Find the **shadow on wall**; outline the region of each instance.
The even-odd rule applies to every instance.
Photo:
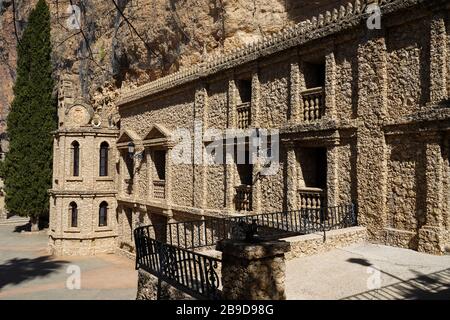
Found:
[[[429,274],[424,274],[413,270],[409,270],[417,276],[408,280],[404,280],[377,268],[378,271],[398,280],[399,282],[376,289],[364,292],[344,298],[343,300],[428,300],[434,300],[438,299],[442,300],[446,300],[450,299],[450,268],[446,269]],[[369,261],[365,259],[352,258],[347,260],[349,262],[359,264],[363,266],[373,266]]]
[[[0,290],[7,285],[12,284],[16,285],[26,281],[29,281],[39,277],[45,277],[61,268],[69,262],[65,261],[57,260],[52,260],[50,256],[43,256],[31,259],[27,258],[14,258],[1,265],[0,266]]]

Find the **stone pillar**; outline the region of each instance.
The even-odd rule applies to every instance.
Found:
[[[385,118],[387,106],[387,65],[385,36],[382,30],[367,30],[367,35],[361,41],[358,48],[358,109],[358,118],[360,122],[357,131],[357,158],[356,169],[358,216],[358,222],[362,225],[368,227],[368,233],[370,238],[381,240],[384,234],[383,228],[386,223],[385,196],[387,170],[385,162],[380,160],[385,158],[385,144],[384,133],[379,123]]]
[[[251,128],[261,128],[260,117],[260,83],[258,71],[258,66],[255,64],[252,71],[252,85],[251,108]],[[258,160],[256,163],[253,163],[253,167],[252,178],[254,182],[252,188],[252,211],[256,213],[260,213],[262,204],[261,203],[261,184],[260,179],[255,178],[260,174],[261,166]]]
[[[339,205],[339,182],[338,178],[339,154],[338,155],[339,149],[336,142],[334,145],[328,146],[327,151],[327,190],[326,188],[327,194],[327,207]]]
[[[428,138],[426,144],[426,171],[425,175],[426,179],[426,196],[425,225],[419,229],[419,236],[418,251],[436,254],[444,254],[446,245],[449,245],[449,232],[445,229],[444,225],[442,208],[444,199],[443,192],[443,181],[444,163],[441,151],[440,140],[438,136]]]
[[[290,64],[289,99],[290,97],[290,109],[288,115],[288,121],[293,124],[298,123],[300,116],[300,72],[298,52],[296,51],[292,54]]]
[[[226,184],[225,195],[225,204],[226,210],[230,213],[234,212],[234,199],[235,191],[234,187],[235,179],[235,167],[234,160],[230,159],[225,153],[224,155],[224,162]],[[237,128],[237,113],[236,109],[237,105],[236,96],[236,85],[234,77],[234,73],[230,72],[229,75],[228,102],[228,128]]]
[[[304,109],[304,105],[302,96],[302,92],[307,89],[306,88],[305,71],[304,63],[301,59],[298,64],[299,78],[299,82],[298,86],[299,96],[298,117],[299,122],[304,122],[304,113],[303,115]]]
[[[207,122],[208,118],[208,95],[205,83],[203,83],[196,88],[194,106],[194,117],[195,121],[194,126],[196,132],[194,134],[194,173],[193,177],[194,189],[199,191],[198,192],[194,192],[193,207],[204,209],[206,208],[207,188],[207,167],[204,163],[203,155],[204,151],[203,136],[208,126]]]
[[[298,202],[298,187],[297,183],[298,175],[297,170],[298,168],[295,150],[295,144],[292,142],[285,143],[285,147],[287,150],[287,171],[286,180],[287,178],[286,184],[287,210],[290,211],[299,209]]]
[[[435,103],[439,102],[447,98],[447,76],[448,70],[446,70],[446,58],[448,49],[447,46],[446,35],[445,18],[446,12],[444,10],[434,13],[431,21],[430,32],[431,32],[430,37],[430,102]]]
[[[165,192],[165,196],[166,204],[167,202],[169,208],[168,211],[168,216],[171,216],[171,210],[170,208],[172,204],[172,182],[174,179],[174,177],[172,177],[173,173],[172,166],[172,148],[168,148],[166,152],[166,173]]]
[[[325,60],[325,115],[328,119],[332,119],[336,118],[336,103],[335,99],[336,83],[336,65],[334,53],[331,52],[326,55]]]
[[[251,107],[251,122],[250,127],[256,128],[260,127],[260,116],[260,84],[258,71],[258,67],[256,64],[253,68],[251,81],[252,81]]]
[[[250,243],[237,240],[223,240],[217,244],[217,249],[222,251],[222,298],[226,300],[285,300],[285,253],[290,251],[290,243],[283,241],[271,241],[256,243]]]

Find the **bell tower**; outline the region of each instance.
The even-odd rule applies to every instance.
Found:
[[[64,77],[59,86],[58,130],[54,132],[53,183],[50,191],[50,206],[49,249],[52,254],[61,255],[91,255],[99,253],[113,252],[117,235],[116,200],[116,161],[118,157],[114,148],[119,130],[90,105],[81,99],[73,98],[73,83],[69,77]]]

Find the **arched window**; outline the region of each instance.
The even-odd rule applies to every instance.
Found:
[[[100,158],[99,175],[102,176],[107,176],[108,174],[108,154],[109,146],[107,142],[102,142],[100,146]]]
[[[77,141],[73,141],[75,142],[72,142],[72,172],[73,176],[79,176],[79,159],[80,153],[79,148],[79,144]]]
[[[105,226],[107,226],[107,213],[108,203],[105,201],[104,201],[100,204],[99,209],[99,225],[100,227]]]
[[[78,227],[78,212],[77,205],[75,202],[71,202],[70,205],[70,226],[75,228]]]

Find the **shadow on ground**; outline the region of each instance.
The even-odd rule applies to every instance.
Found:
[[[18,226],[16,226],[15,225],[14,232],[19,232],[19,233],[23,231],[31,231],[31,225],[30,223],[26,223],[26,224]]]
[[[417,299],[424,300],[433,300],[450,299],[450,268],[428,274],[424,274],[413,270],[409,270],[417,276],[408,280],[404,280],[382,270],[378,269],[371,264],[368,260],[364,259],[351,258],[346,261],[366,266],[370,266],[379,271],[400,281],[393,284],[382,287],[378,289],[371,290],[344,298],[344,300],[384,300],[407,299],[413,300]]]
[[[38,277],[44,277],[56,271],[64,265],[68,263],[67,261],[57,260],[52,260],[50,256],[43,256],[31,259],[27,258],[14,258],[1,265],[0,266],[0,289],[9,284],[19,284],[25,281],[32,280]]]

